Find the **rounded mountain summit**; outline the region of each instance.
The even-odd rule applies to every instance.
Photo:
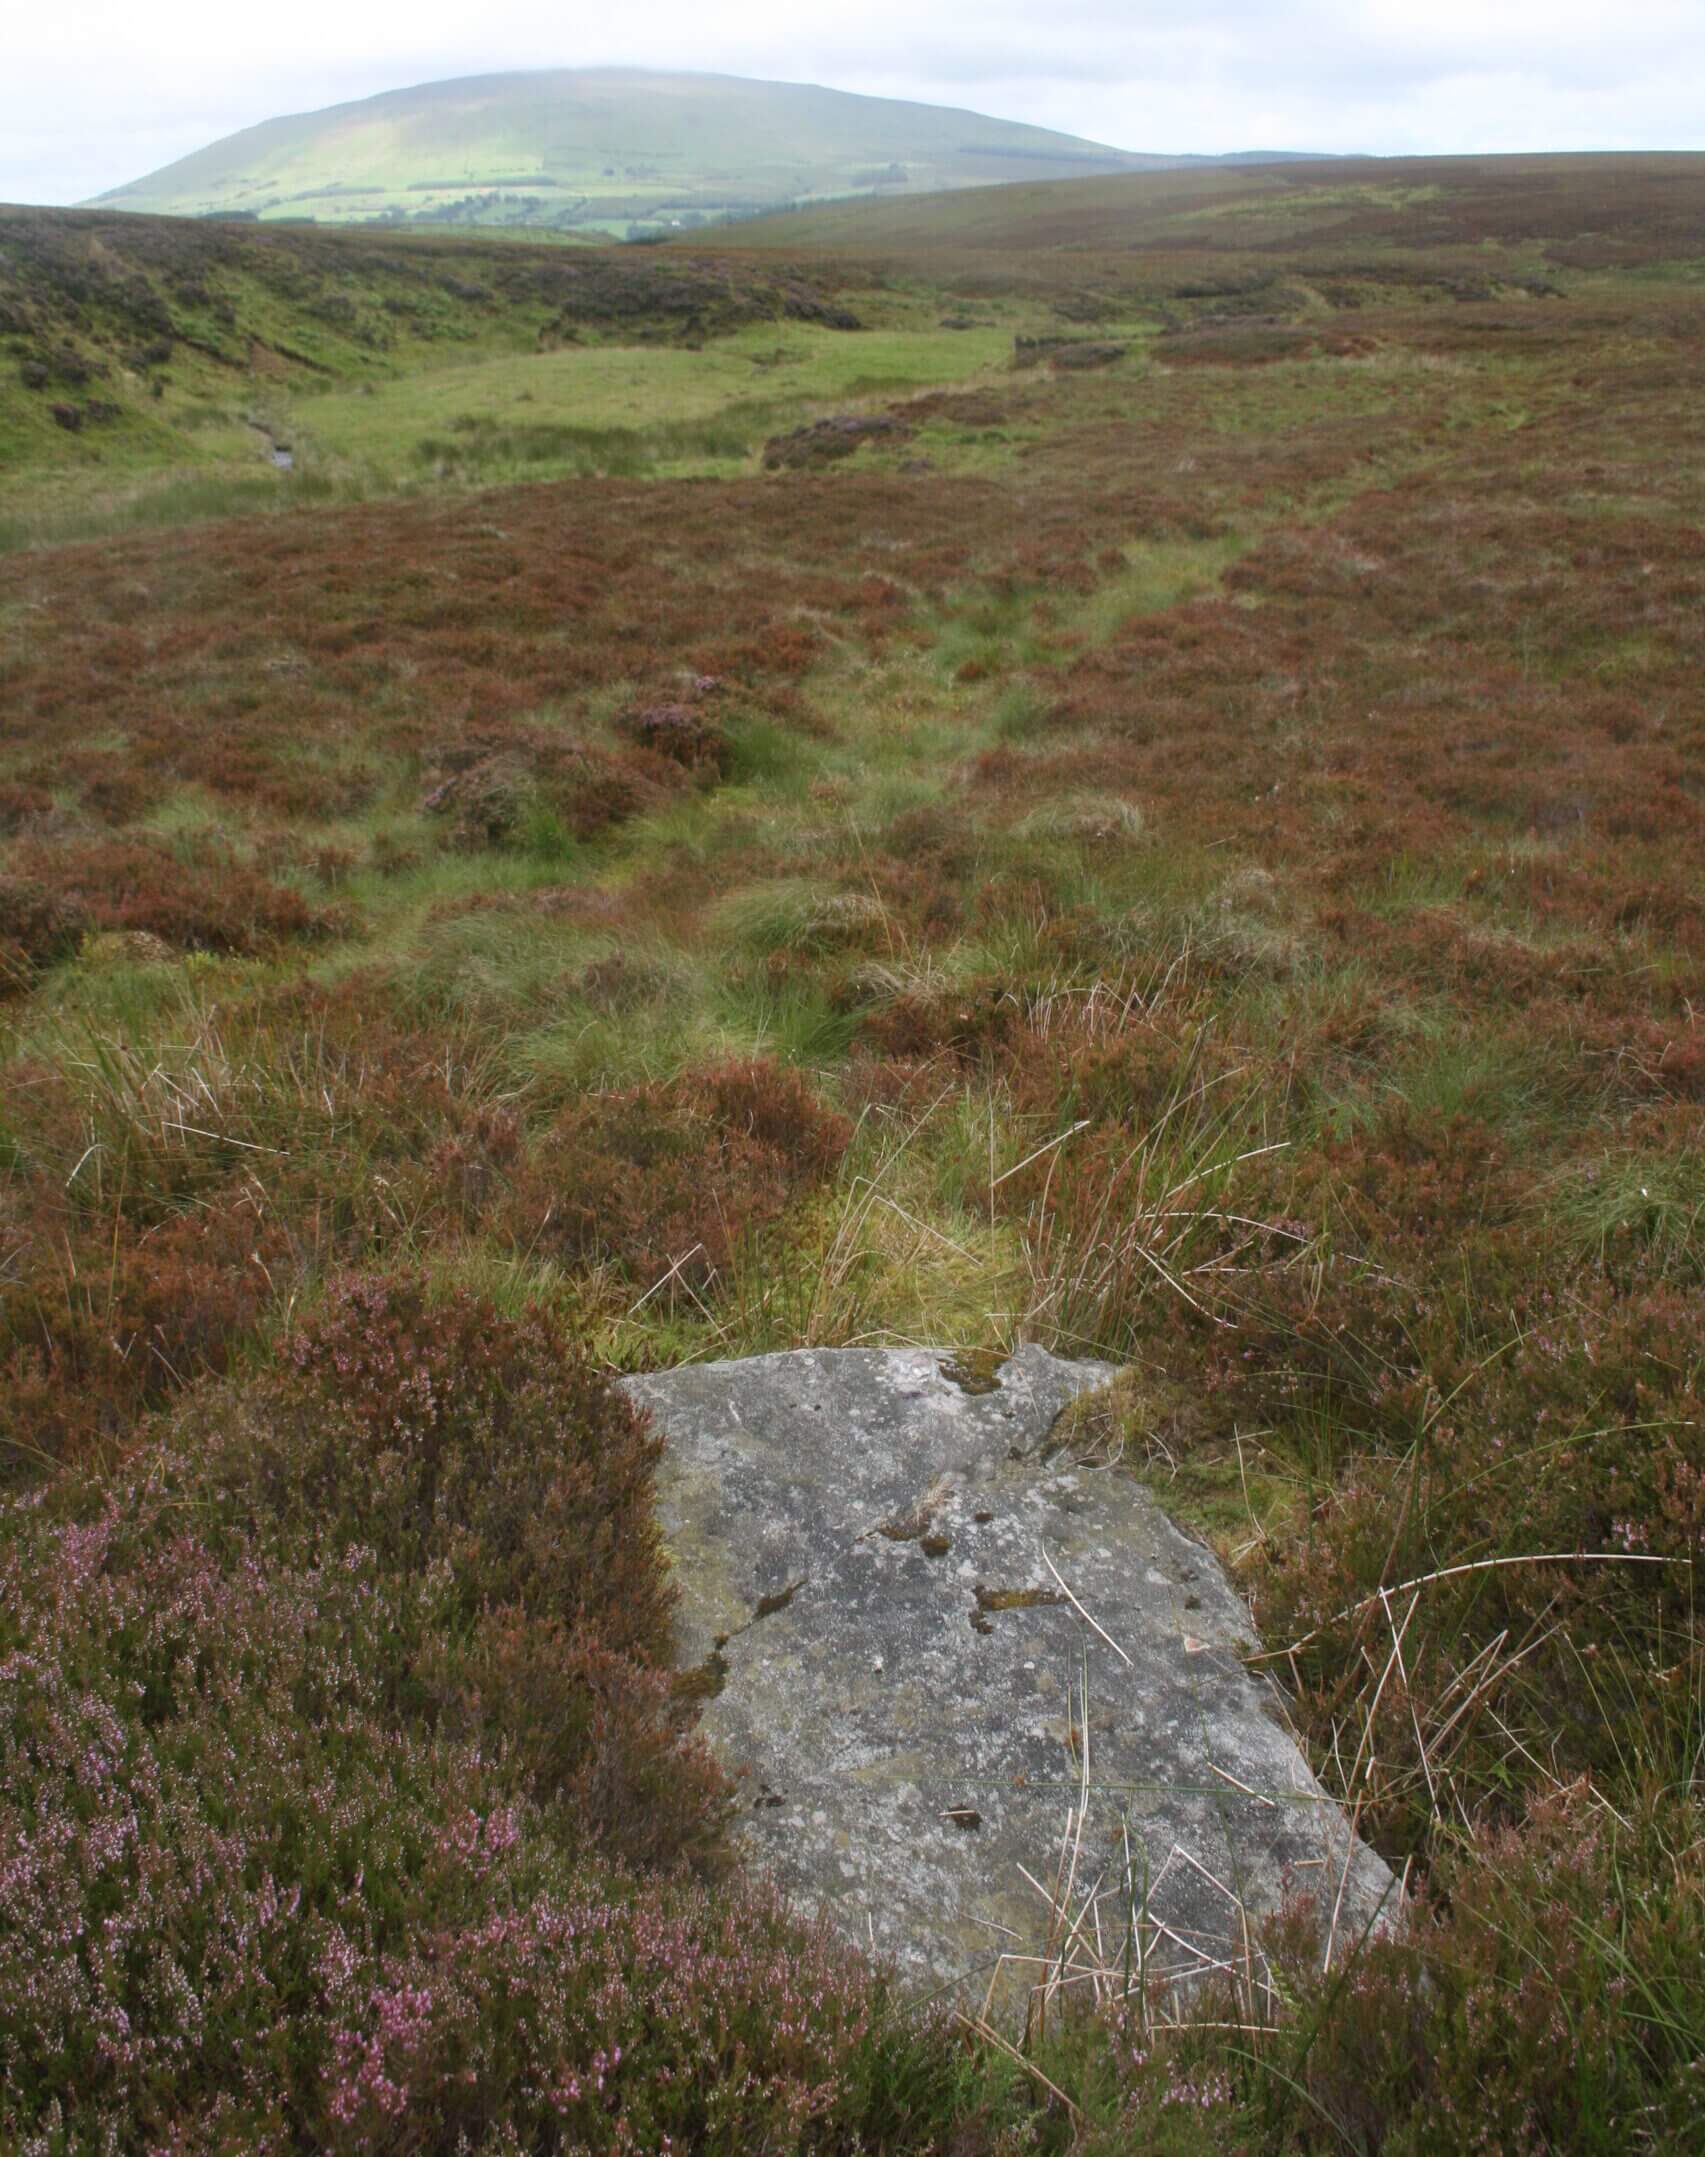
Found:
[[[174,215],[352,222],[507,225],[584,232],[591,239],[680,229],[794,202],[1161,168],[1202,161],[1130,153],[1039,127],[949,108],[802,85],[711,74],[599,68],[500,73],[421,85],[247,128],[97,199],[103,206]]]

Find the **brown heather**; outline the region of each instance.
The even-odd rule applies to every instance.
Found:
[[[847,1120],[823,1109],[797,1073],[752,1059],[682,1075],[681,1079],[576,1103],[546,1130],[515,1182],[508,1212],[509,1234],[526,1249],[583,1264],[609,1260],[647,1291],[669,1282],[687,1290],[703,1287],[729,1268],[747,1242],[784,1217],[832,1170],[847,1147]]]

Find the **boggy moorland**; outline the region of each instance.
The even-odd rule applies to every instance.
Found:
[[[1696,159],[1296,167],[1003,190],[739,233],[693,272],[773,296],[724,322],[630,309],[561,337],[555,289],[505,314],[490,274],[434,286],[445,334],[314,348],[273,285],[269,338],[128,369],[91,296],[10,273],[11,366],[106,367],[113,416],[45,429],[14,384],[0,631],[0,2139],[21,2149],[1672,2150],[1705,2132],[1699,1559],[1705,1502],[1705,172]],[[1227,1558],[1315,1768],[1405,1880],[1404,1923],[1323,1970],[1319,1898],[1270,1927],[1267,1968],[1161,2016],[1112,1942],[1012,2050],[919,2009],[729,1862],[727,1788],[670,1673],[670,1589],[650,1505],[656,1443],[607,1384],[611,1372],[803,1344],[924,1342],[986,1352],[1027,1340],[1124,1364],[1097,1442]],[[258,456],[241,401],[265,391],[301,462],[245,478],[244,516],[172,476],[199,426]],[[577,434],[508,486],[518,400],[556,399],[563,427],[594,393],[626,400],[617,452]],[[712,442],[682,439],[681,384],[733,367],[769,400]],[[160,302],[240,317],[265,280],[211,259]],[[345,299],[369,245],[391,297],[442,242],[336,240]],[[776,278],[864,326],[788,313]],[[799,425],[880,419],[771,452]],[[123,487],[86,461],[107,424]]]

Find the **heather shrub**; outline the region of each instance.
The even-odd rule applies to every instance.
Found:
[[[454,844],[465,847],[501,845],[518,832],[535,803],[536,793],[531,772],[520,756],[498,753],[456,772],[426,793],[421,806],[428,813],[447,819]]]
[[[142,816],[160,797],[165,787],[160,773],[125,762],[121,756],[97,753],[67,756],[60,774],[63,781],[77,786],[80,809],[110,826],[121,826]]]
[[[401,1581],[422,1583],[433,1612],[395,1681],[433,1728],[506,1751],[514,1779],[541,1802],[563,1806],[627,1857],[657,1864],[706,1853],[715,1829],[719,1784],[706,1759],[682,1745],[685,1721],[665,1678],[671,1604],[650,1497],[659,1441],[544,1312],[506,1319],[475,1296],[430,1300],[418,1278],[347,1280],[286,1344],[283,1371],[252,1386],[242,1412],[206,1432],[207,1472],[224,1491],[324,1554],[359,1545]]]
[[[267,1311],[332,1270],[414,1251],[420,1239],[471,1227],[496,1200],[519,1145],[519,1118],[489,1099],[490,1051],[477,1035],[417,1031],[388,1018],[370,984],[357,979],[328,992],[303,984],[264,993],[236,1011],[211,1010],[189,995],[178,1008],[180,1032],[166,1053],[141,1053],[125,1039],[79,1031],[73,1055],[15,1064],[0,1173],[0,1454],[61,1461],[129,1442],[140,1417],[247,1355]]]
[[[142,1416],[169,1403],[186,1385],[232,1370],[250,1342],[273,1293],[268,1261],[279,1262],[284,1239],[277,1227],[256,1221],[247,1209],[213,1203],[142,1228],[121,1215],[80,1234],[63,1224],[55,1243],[29,1251],[31,1262],[0,1287],[0,1476],[97,1457],[129,1444]]]
[[[640,707],[621,714],[616,721],[617,732],[635,744],[691,772],[714,778],[727,771],[732,757],[732,747],[722,726],[713,718],[691,704],[672,702]]]
[[[523,1138],[523,1121],[512,1108],[476,1103],[452,1120],[450,1130],[434,1145],[426,1163],[427,1185],[439,1196],[450,1219],[464,1225],[475,1224],[497,1204],[520,1157]]]
[[[537,1312],[510,1319],[466,1294],[435,1300],[407,1279],[345,1281],[289,1339],[282,1369],[237,1391],[203,1391],[174,1427],[99,1484],[69,1479],[0,1501],[0,2139],[19,2147],[702,2150],[916,2145],[909,2105],[943,2106],[958,2072],[941,2033],[893,2014],[882,1982],[762,1892],[689,1884],[681,1863],[713,1856],[721,1790],[663,1667],[669,1601],[649,1502],[657,1443],[554,1322]]]
[[[446,759],[456,767],[423,798],[422,808],[442,821],[449,844],[461,849],[526,847],[547,818],[575,840],[590,840],[659,801],[680,785],[687,758],[646,742],[636,753],[616,754],[589,744],[520,729],[508,734],[487,728],[484,734],[499,744],[480,754],[464,746],[448,752]]]
[[[588,1626],[613,1650],[656,1660],[668,1651],[670,1606],[651,1509],[651,1479],[661,1444],[546,1312],[535,1310],[507,1319],[475,1296],[430,1299],[419,1277],[344,1280],[285,1343],[281,1371],[256,1387],[247,1412],[218,1450],[219,1471],[276,1519],[327,1544],[361,1541],[386,1568],[417,1575],[449,1566],[464,1624],[492,1606],[570,1627]]]
[[[45,787],[28,781],[9,779],[0,781],[0,837],[11,837],[51,818],[54,812],[53,796]]]
[[[76,899],[33,877],[0,876],[0,997],[26,991],[38,971],[74,953],[92,917]]]
[[[648,1286],[669,1273],[688,1286],[701,1286],[722,1271],[747,1239],[777,1223],[790,1205],[824,1179],[844,1152],[850,1133],[845,1119],[821,1104],[801,1074],[760,1058],[689,1071],[674,1080],[576,1101],[545,1134],[517,1181],[509,1212],[511,1232],[520,1243],[580,1264],[612,1262]]]
[[[1014,1048],[1023,1030],[1022,1005],[1006,985],[978,981],[947,991],[904,990],[872,1008],[860,1021],[859,1044],[876,1057],[921,1061],[948,1059],[971,1070],[990,1068]]]
[[[410,1661],[453,1636],[465,1603],[453,1556],[417,1574],[338,1534],[312,1535],[206,1477],[200,1445],[158,1449],[108,1483],[0,1500],[0,2139],[15,2148],[145,2147],[197,2151],[580,2148],[607,2152],[853,2146],[862,2127],[900,2126],[882,2092],[941,2096],[953,2073],[943,2041],[891,2018],[882,1985],[764,1895],[627,1879],[597,1855],[579,1815],[528,1795],[507,1744],[445,1729],[404,1683]]]
[[[265,951],[285,938],[322,933],[328,924],[296,891],[272,882],[217,849],[191,865],[161,845],[115,838],[53,849],[25,847],[20,856],[26,871],[50,887],[62,905],[77,909],[102,929],[148,932],[181,949],[240,955]]]

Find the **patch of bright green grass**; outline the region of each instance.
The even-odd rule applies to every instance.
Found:
[[[1146,539],[1123,549],[1127,567],[1108,574],[1068,616],[1069,629],[1092,645],[1102,643],[1131,618],[1159,611],[1213,591],[1226,570],[1249,550],[1249,536],[1229,534],[1206,540],[1155,541]]]
[[[729,788],[754,790],[767,798],[799,796],[808,782],[815,761],[797,735],[766,716],[750,713],[737,716],[724,729],[730,748],[725,782]]]
[[[858,333],[769,324],[739,332],[702,351],[669,346],[594,346],[491,358],[298,400],[293,423],[324,459],[395,482],[438,472],[479,481],[557,472],[669,477],[702,475],[745,463],[768,436],[853,399],[890,398],[987,373],[1006,361],[1011,340],[999,330],[953,333],[932,329],[881,329]]]

